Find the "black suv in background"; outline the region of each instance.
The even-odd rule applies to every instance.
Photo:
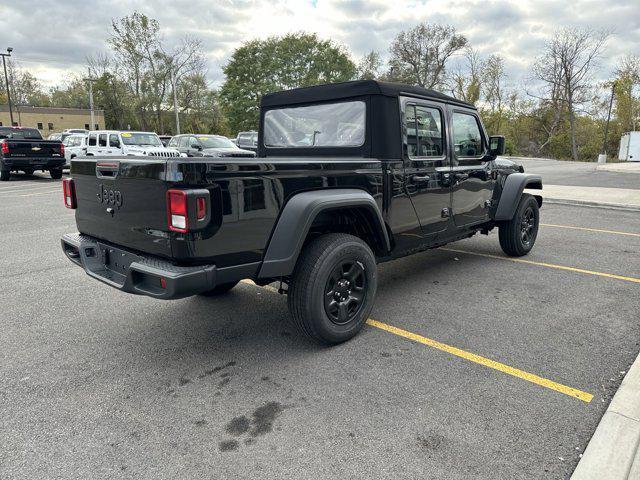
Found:
[[[182,156],[193,157],[255,157],[255,153],[251,151],[242,149],[237,146],[230,140],[224,136],[201,134],[184,134],[175,136],[168,142],[167,146],[178,150]]]

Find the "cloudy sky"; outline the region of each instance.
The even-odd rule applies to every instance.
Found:
[[[357,62],[360,56],[373,49],[386,56],[389,44],[397,32],[423,21],[451,24],[464,34],[482,55],[497,53],[505,57],[511,83],[524,83],[531,63],[554,30],[565,25],[612,30],[598,76],[605,79],[622,56],[629,53],[640,55],[640,0],[336,0],[101,0],[0,0],[0,50],[12,45],[15,58],[47,85],[63,84],[70,74],[82,73],[86,56],[108,51],[105,43],[112,20],[137,10],[159,20],[165,40],[170,44],[187,34],[200,38],[205,46],[211,83],[216,87],[223,79],[221,68],[235,48],[247,40],[303,30],[346,44]]]

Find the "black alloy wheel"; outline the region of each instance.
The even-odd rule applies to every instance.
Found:
[[[357,316],[365,303],[367,282],[364,267],[360,262],[352,260],[348,260],[341,263],[334,269],[326,283],[324,303],[326,313],[332,322],[338,325],[342,325],[347,323]]]

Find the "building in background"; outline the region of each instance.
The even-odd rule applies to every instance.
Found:
[[[40,130],[43,137],[71,128],[92,130],[105,129],[104,111],[98,109],[94,110],[95,125],[90,129],[91,117],[90,109],[23,106],[13,106],[13,111],[14,125],[36,128]],[[0,104],[0,126],[11,126],[8,104]]]

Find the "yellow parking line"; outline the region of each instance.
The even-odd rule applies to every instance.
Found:
[[[550,380],[484,357],[475,354],[431,339],[372,319],[368,319],[366,324],[393,334],[437,349],[467,360],[538,385],[581,400],[588,403],[593,399],[593,395],[588,393]]]
[[[601,272],[594,271],[572,267],[522,259],[475,252],[449,248],[439,248],[442,250],[452,252],[472,255],[502,260],[532,265],[573,272],[608,278],[636,283],[640,283],[640,278],[631,277]]]
[[[578,399],[588,403],[592,400],[593,395],[583,391],[570,387],[561,384],[507,365],[472,353],[428,338],[387,324],[370,318],[366,323],[371,326],[434,348],[484,366],[513,376]],[[262,287],[271,291],[278,292],[275,288],[269,285]],[[248,279],[241,282],[244,283],[257,286],[255,283]]]
[[[541,223],[540,226],[575,230],[592,232],[599,233],[603,233],[620,235],[627,236],[640,237],[640,233],[634,233],[603,229],[599,229],[582,227],[572,226],[567,225],[549,224]]]

